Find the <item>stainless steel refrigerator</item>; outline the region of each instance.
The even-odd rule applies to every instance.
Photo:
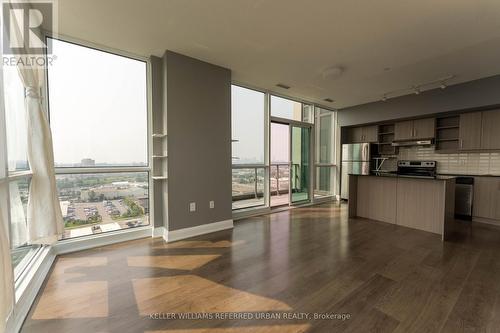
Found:
[[[371,160],[370,149],[370,143],[359,143],[357,144],[342,144],[342,154],[341,177],[341,199],[348,199],[348,195],[349,191],[348,186],[348,174],[370,174],[370,164]]]

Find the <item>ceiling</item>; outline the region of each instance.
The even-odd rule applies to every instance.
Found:
[[[58,0],[58,29],[61,34],[145,56],[153,55],[160,56],[167,49],[232,69],[233,81],[339,108],[380,100],[385,93],[431,81],[450,75],[457,76],[448,83],[453,84],[500,74],[500,0],[422,0],[416,1],[370,0],[151,0]],[[333,66],[342,66],[345,70],[340,77],[324,77],[324,71]],[[292,86],[289,90],[276,87],[277,82]],[[389,96],[406,94],[410,91],[399,91]],[[333,103],[324,102],[324,98],[333,98]],[[422,88],[435,88],[439,84]]]

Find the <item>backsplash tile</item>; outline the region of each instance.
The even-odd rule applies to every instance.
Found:
[[[399,149],[398,160],[433,160],[437,161],[437,169],[438,173],[486,175],[500,175],[500,153],[495,152],[489,153],[466,153],[444,154],[436,153],[433,147],[400,147]]]

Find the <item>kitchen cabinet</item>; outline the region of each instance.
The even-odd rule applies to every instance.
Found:
[[[413,135],[413,121],[403,121],[395,123],[395,129],[394,140],[397,141],[411,140]]]
[[[378,138],[378,127],[374,125],[375,126],[367,126],[353,127],[348,129],[348,139],[349,143],[358,143],[373,142],[377,142]]]
[[[447,190],[446,186],[452,186],[443,181],[423,179],[397,178],[397,191],[397,224],[412,228],[439,234],[443,234],[443,224],[447,208]],[[453,203],[454,201],[454,191],[453,193]]]
[[[498,126],[500,123],[500,110],[495,110],[493,111],[486,111],[482,112],[482,122],[481,145],[481,149],[492,150],[500,150],[500,132]]]
[[[363,135],[364,137],[364,142],[378,142],[378,126],[365,126],[363,127],[362,128]]]
[[[482,123],[482,112],[474,112],[472,113],[466,113],[460,114],[459,127],[459,149],[468,150],[481,149]]]
[[[386,178],[382,177],[360,176],[357,179],[357,209],[356,216],[367,218],[394,224],[396,223],[396,191],[397,179],[388,177]]]
[[[414,137],[412,138],[417,139],[427,139],[434,138],[435,136],[435,118],[426,118],[422,119],[418,119],[413,121]]]
[[[348,129],[348,139],[349,143],[358,143],[362,142],[363,134],[362,127],[354,127]]]
[[[487,219],[500,220],[500,177],[475,177],[474,180],[473,214],[474,217],[485,218]]]
[[[394,140],[397,141],[418,140],[423,139],[430,139],[435,137],[435,118],[425,118],[421,119],[406,121],[396,122],[395,127],[395,133]]]

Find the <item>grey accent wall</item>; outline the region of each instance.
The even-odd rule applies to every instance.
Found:
[[[164,89],[167,114],[168,146],[168,231],[176,230],[232,219],[231,148],[231,70],[172,52],[167,51],[164,56],[164,67],[166,82]],[[189,212],[189,202],[196,202],[196,212]],[[215,200],[215,209],[209,209],[209,200]]]
[[[436,89],[424,92],[418,95],[414,94],[390,99],[384,102],[380,101],[342,109],[338,112],[339,122],[340,126],[347,126],[403,118],[415,117],[430,114],[452,111],[478,108],[491,106],[500,104],[500,75],[468,82],[451,86],[444,89]]]

